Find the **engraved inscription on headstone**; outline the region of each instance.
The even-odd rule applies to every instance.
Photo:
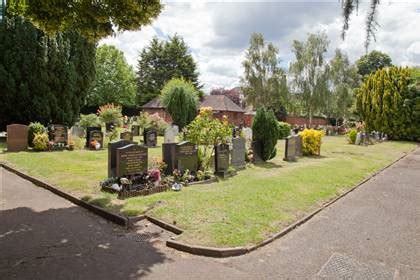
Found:
[[[196,146],[192,143],[185,141],[180,143],[176,144],[175,154],[176,168],[182,172],[186,170],[187,169],[190,171],[197,171],[198,167],[198,152]]]
[[[122,177],[126,176],[139,174],[143,172],[147,171],[148,165],[148,149],[142,146],[134,144],[129,144],[129,145],[122,147],[116,149],[116,170],[115,175],[118,177]]]
[[[237,169],[241,169],[245,168],[246,164],[245,159],[246,147],[246,143],[245,139],[241,137],[237,137],[232,139],[232,151],[231,162],[232,166],[236,168]]]
[[[285,153],[284,160],[287,161],[295,161],[296,159],[296,136],[290,136],[286,138],[285,147]]]
[[[12,152],[17,152],[26,150],[28,145],[28,127],[25,125],[17,124],[7,125],[7,151]]]
[[[110,142],[108,145],[108,176],[109,178],[114,177],[116,177],[116,171],[115,173],[116,165],[116,152],[117,148],[120,148],[126,146],[130,144],[137,144],[130,141],[124,140],[120,140],[115,142]]]

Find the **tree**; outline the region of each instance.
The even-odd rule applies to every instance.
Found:
[[[14,122],[27,124],[33,121],[38,121],[45,125],[51,122],[69,125],[73,124],[78,117],[80,108],[93,79],[95,71],[94,66],[95,45],[90,43],[75,32],[58,33],[54,36],[48,36],[20,17],[8,17],[0,22],[0,104],[0,127],[4,129],[6,125]]]
[[[365,125],[367,131],[380,131],[385,133],[392,139],[406,139],[411,140],[420,139],[420,88],[416,86],[415,82],[410,75],[409,69],[405,68],[390,67],[378,70],[367,77],[362,85],[357,91],[357,109]]]
[[[143,49],[138,60],[137,72],[138,94],[138,103],[141,105],[146,103],[160,94],[161,90],[167,82],[173,78],[181,78],[191,82],[194,87],[198,90],[202,87],[198,81],[198,75],[197,66],[193,58],[189,52],[188,47],[184,41],[180,36],[176,35],[169,39],[169,41],[161,41],[156,38],[152,39],[149,46]]]
[[[374,50],[367,54],[359,58],[359,60],[355,63],[357,64],[358,72],[361,76],[366,76],[382,68],[392,66],[392,62],[390,56],[386,54],[379,51]]]
[[[198,100],[198,93],[192,83],[183,79],[176,78],[171,80],[166,84],[162,90],[161,96],[160,98],[163,105],[171,116],[174,124],[178,125],[180,129],[181,129],[190,123],[195,117],[197,112]]]
[[[105,104],[110,103],[126,106],[132,106],[135,104],[136,88],[135,74],[133,69],[126,61],[123,52],[117,49],[116,47],[108,45],[101,45],[96,52],[96,71],[95,80],[87,95],[86,104],[89,106],[93,106],[98,107]]]
[[[327,99],[326,107],[324,111],[328,117],[337,119],[340,118],[344,118],[348,117],[350,109],[354,101],[354,96],[353,89],[357,87],[359,78],[356,67],[350,64],[348,57],[338,49],[336,49],[334,58],[329,63],[330,94]]]
[[[257,109],[256,114],[254,118],[252,126],[253,136],[253,140],[261,142],[262,153],[261,158],[265,161],[269,160],[275,157],[277,152],[276,147],[277,141],[280,135],[278,122],[277,121],[272,110],[268,110],[263,107]]]
[[[319,113],[325,104],[328,92],[328,77],[329,71],[328,66],[325,62],[324,55],[329,44],[326,33],[320,33],[316,34],[309,34],[306,42],[302,42],[295,40],[293,43],[293,51],[295,55],[295,61],[290,64],[290,73],[293,83],[296,96],[309,119],[309,124],[312,124],[312,118],[315,113]]]
[[[7,10],[9,14],[23,16],[31,21],[34,25],[50,35],[64,31],[75,31],[91,41],[96,41],[102,38],[113,34],[117,31],[132,30],[137,30],[146,25],[150,24],[154,18],[158,16],[162,8],[162,5],[159,0],[150,0],[146,1],[132,0],[103,0],[99,1],[83,0],[51,0],[47,1],[39,0],[7,0]]]
[[[258,33],[252,33],[250,41],[250,46],[247,50],[243,64],[244,68],[244,76],[241,80],[243,92],[247,102],[255,107],[263,107],[277,109],[286,103],[288,92],[285,73],[283,69],[279,67],[278,50],[272,43],[266,44],[262,34]]]

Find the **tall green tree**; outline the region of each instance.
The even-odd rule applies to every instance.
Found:
[[[32,121],[39,121],[45,125],[50,122],[70,125],[78,118],[80,107],[84,101],[87,91],[94,77],[94,67],[95,45],[89,42],[75,32],[58,33],[54,36],[48,36],[20,17],[8,17],[0,22],[0,105],[0,125],[3,129],[9,123],[28,123]]]
[[[389,55],[385,53],[378,51],[375,50],[359,58],[356,63],[357,64],[358,72],[361,76],[366,76],[382,68],[392,66],[392,61]]]
[[[192,56],[189,52],[188,47],[182,38],[177,35],[175,35],[167,41],[162,41],[157,38],[152,39],[149,45],[141,51],[138,61],[137,72],[138,94],[138,103],[141,105],[146,103],[160,94],[160,92],[166,83],[173,78],[182,78],[192,83],[194,87],[198,90],[202,87],[198,80],[199,72],[198,74],[197,65]]]
[[[145,1],[133,0],[103,0],[99,1],[85,0],[22,0],[7,0],[7,6],[8,12],[13,16],[19,15],[24,17],[31,21],[34,25],[50,35],[60,32],[67,31],[75,31],[91,41],[96,41],[102,38],[113,34],[117,31],[132,30],[137,30],[146,25],[150,24],[152,20],[158,16],[162,8],[161,0],[149,0]]]
[[[246,53],[243,63],[244,71],[244,75],[241,81],[242,85],[242,90],[248,104],[258,107],[272,108],[273,110],[278,111],[286,102],[288,94],[288,89],[284,70],[279,66],[278,49],[271,43],[266,43],[261,33],[252,33],[250,40],[250,45]]]
[[[298,101],[305,114],[308,116],[310,125],[312,122],[312,117],[316,114],[321,112],[325,105],[328,95],[329,68],[324,58],[329,42],[326,33],[318,33],[316,34],[309,34],[307,40],[303,42],[295,40],[293,43],[293,51],[295,55],[295,61],[292,62],[290,66],[290,74],[292,79],[294,91]]]
[[[87,95],[86,104],[89,106],[95,106],[97,107],[108,103],[117,104],[125,106],[131,106],[135,104],[136,90],[137,90],[136,86],[135,73],[132,67],[127,62],[122,51],[111,45],[103,45],[98,47],[96,53],[96,71],[95,80]]]
[[[354,93],[354,89],[358,86],[359,76],[357,73],[357,68],[351,64],[346,54],[340,50],[336,49],[334,58],[329,63],[329,69],[330,89],[329,94],[324,112],[328,117],[337,119],[340,118],[346,119],[350,114],[350,110],[355,100]]]

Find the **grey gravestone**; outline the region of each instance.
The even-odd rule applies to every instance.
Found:
[[[252,140],[253,132],[252,134],[252,129],[247,127],[248,128],[243,128],[242,131],[245,138],[247,142],[251,142]]]
[[[296,156],[300,157],[301,156],[303,155],[302,147],[303,143],[302,142],[302,138],[299,134],[295,136],[292,136],[296,138]]]
[[[255,140],[257,141],[252,141],[252,147],[254,163],[259,163],[263,162],[262,155],[262,150],[263,152],[262,145],[261,141]]]
[[[182,142],[177,144],[175,150],[175,159],[176,167],[179,171],[183,172],[188,169],[189,171],[196,172],[198,168],[198,151],[195,145],[192,143],[185,141]]]
[[[7,126],[7,151],[10,152],[15,152],[24,151],[27,149],[28,143],[28,126],[19,124],[13,124]]]
[[[241,137],[237,137],[232,139],[232,151],[231,162],[232,166],[236,169],[241,169],[245,168],[246,164],[245,160],[246,152],[246,143],[245,139]]]
[[[157,131],[154,129],[147,129],[146,131],[145,129],[143,136],[144,144],[145,146],[154,147],[157,145]]]
[[[134,144],[130,144],[116,149],[116,166],[115,173],[116,177],[124,177],[126,176],[140,174],[148,170],[148,150],[146,147]]]
[[[100,131],[102,130],[101,127],[87,127],[86,130],[86,142],[85,147],[88,148],[90,147],[90,132],[93,131]]]
[[[223,177],[227,175],[229,167],[230,158],[230,154],[229,145],[227,144],[220,144],[215,146],[215,174]]]
[[[163,143],[162,146],[162,158],[166,165],[166,167],[164,173],[167,175],[171,175],[174,169],[176,168],[175,153],[177,143]]]
[[[358,132],[356,136],[355,145],[360,145],[361,144],[362,134],[361,132]]]
[[[131,128],[131,132],[133,136],[139,136],[140,134],[140,126],[138,125],[132,125]]]
[[[108,176],[109,178],[114,177],[116,177],[116,150],[119,148],[126,146],[130,144],[137,144],[130,141],[124,140],[119,140],[114,142],[110,142],[108,145]]]
[[[296,159],[296,136],[289,136],[286,138],[285,147],[285,153],[284,160],[287,161],[295,161]]]
[[[53,142],[55,144],[67,145],[68,139],[68,131],[66,126],[62,125],[54,124],[56,125],[50,125],[49,128],[49,140]]]
[[[175,143],[176,137],[178,134],[178,127],[176,126],[170,126],[165,130],[164,139],[164,143]]]
[[[133,136],[132,132],[126,131],[121,133],[120,134],[120,139],[129,141],[133,141]]]
[[[100,149],[104,148],[103,147],[103,133],[102,131],[94,130],[92,131],[90,131],[89,138],[89,142],[96,140],[96,142],[100,144]],[[89,143],[89,148],[91,148],[90,145]]]
[[[71,126],[70,133],[71,131],[71,135],[81,138],[82,137],[84,137],[85,133],[84,129],[81,127],[76,125],[72,127]]]

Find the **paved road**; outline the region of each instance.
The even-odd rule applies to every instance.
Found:
[[[420,279],[420,147],[416,151],[325,210],[305,224],[282,238],[248,255],[225,259],[216,259],[193,256],[167,248],[160,242],[138,242],[130,237],[130,233],[2,169],[0,173],[0,279],[204,279]]]

